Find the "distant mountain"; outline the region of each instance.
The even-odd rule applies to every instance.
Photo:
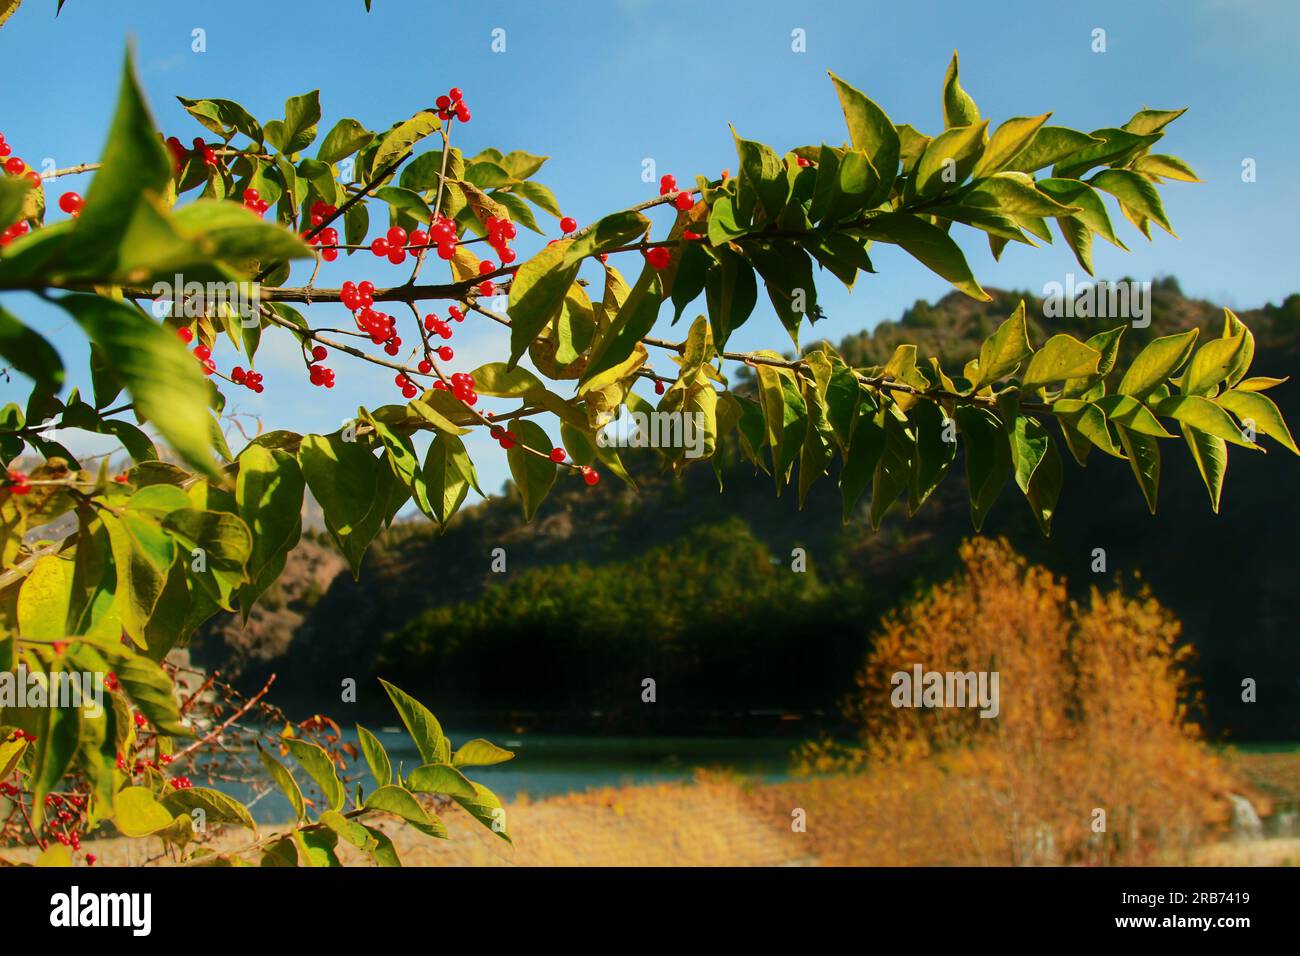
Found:
[[[538,723],[580,723],[599,710],[603,725],[685,732],[732,728],[722,711],[835,712],[837,698],[849,689],[879,615],[954,568],[957,541],[972,533],[960,460],[932,499],[911,519],[893,512],[874,536],[861,513],[843,525],[835,481],[815,484],[801,513],[792,490],[775,498],[771,479],[744,463],[729,463],[721,495],[711,468],[697,466],[672,480],[650,458],[630,464],[640,487],[635,493],[610,477],[595,489],[562,480],[531,524],[523,524],[513,492],[462,512],[441,537],[424,521],[398,524],[379,539],[357,584],[321,535],[308,534],[267,603],[243,630],[235,617],[219,621],[194,639],[194,657],[251,685],[278,671],[280,699],[311,710],[328,708],[345,676],[365,681],[395,634],[424,611],[479,598],[524,570],[576,565],[603,568],[659,548],[664,555],[702,529],[739,521],[775,562],[788,566],[792,547],[804,547],[817,581],[844,597],[818,611],[819,619],[775,624],[792,632],[732,667],[709,673],[710,685],[693,688],[690,704],[676,709],[668,693],[650,728],[622,687],[613,695],[591,660],[570,662],[593,673],[587,684],[566,685],[563,707],[529,674],[510,671],[538,666],[486,656],[458,674],[415,668],[386,675],[464,719],[509,725],[519,720],[496,709],[476,714],[494,686],[510,686],[512,709],[535,713]],[[1300,739],[1300,586],[1296,534],[1300,526],[1300,461],[1279,448],[1269,458],[1233,448],[1220,515],[1214,516],[1185,446],[1168,441],[1158,516],[1151,517],[1126,463],[1093,454],[1085,476],[1067,455],[1066,483],[1051,539],[1042,539],[1022,498],[1009,486],[986,521],[985,534],[1007,536],[1023,553],[1065,575],[1077,594],[1137,571],[1184,623],[1184,636],[1195,645],[1209,728],[1216,737]],[[900,341],[916,342],[922,356],[937,354],[951,373],[977,353],[979,344],[1025,297],[1038,343],[1059,330],[1085,337],[1120,320],[1044,320],[1040,301],[1026,294],[990,290],[994,300],[984,304],[954,293],[933,304],[919,302],[900,317],[836,345],[856,365],[883,364]],[[1253,374],[1285,377],[1300,368],[1300,294],[1241,315],[1258,340]],[[1128,355],[1155,336],[1196,326],[1217,337],[1223,309],[1182,295],[1175,281],[1154,283],[1152,326],[1125,334]],[[1300,399],[1295,382],[1270,391],[1292,424],[1300,423]],[[1109,575],[1090,573],[1094,548],[1106,549]],[[739,602],[713,624],[720,635],[746,608]],[[490,573],[492,549],[506,551],[509,574]],[[1242,681],[1257,681],[1257,703],[1242,702]],[[666,666],[662,647],[646,662],[647,676]],[[672,665],[689,674],[690,659]],[[726,707],[704,708],[714,698]]]

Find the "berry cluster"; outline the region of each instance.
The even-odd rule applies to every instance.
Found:
[[[430,235],[422,230],[415,230],[409,233],[402,226],[392,226],[383,237],[375,238],[370,247],[373,254],[381,258],[386,257],[393,265],[400,265],[407,259],[408,251],[413,255],[418,255],[430,245]]]
[[[25,161],[18,157],[10,156],[3,162],[3,169],[8,175],[16,177],[24,176],[31,182],[33,186],[40,187],[43,181],[39,173],[27,167]],[[7,144],[2,144],[8,150]]]
[[[263,379],[261,373],[251,370],[245,371],[242,367],[236,366],[231,370],[230,379],[235,384],[244,386],[256,393],[264,392]]]
[[[471,113],[463,98],[463,92],[458,88],[454,87],[445,95],[437,97],[435,103],[439,118],[445,122],[451,120],[453,116],[462,123],[468,123],[471,117]]]
[[[318,201],[312,204],[310,212],[311,229],[304,232],[304,238],[308,238],[310,244],[320,246],[322,258],[329,263],[337,260],[339,236],[337,230],[332,227],[323,228],[316,235],[311,236],[311,230],[319,227],[337,213],[337,208],[322,201]]]
[[[469,406],[477,405],[478,397],[473,378],[470,373],[457,373],[450,376],[451,385],[450,390],[456,399]],[[446,383],[440,380],[434,382],[433,387],[438,390],[448,390]],[[449,360],[451,356],[449,355],[443,360]],[[439,349],[440,359],[443,350]],[[450,353],[449,347],[446,351]]]
[[[245,189],[242,195],[243,199],[243,205],[260,216],[265,214],[269,210],[270,206],[269,201],[261,197],[259,190],[250,187]]]
[[[26,741],[31,744],[37,740],[37,736],[20,729],[16,729],[11,737],[7,742]]]
[[[77,794],[71,794],[66,797],[59,794],[48,794],[45,799],[47,811],[45,826],[47,836],[75,851],[79,851],[81,846],[80,833],[84,815],[85,798]]]
[[[665,196],[671,193],[676,193],[674,200],[674,205],[678,210],[685,211],[692,209],[695,203],[691,190],[679,190],[677,182],[674,176],[668,173],[660,178],[660,195]]]
[[[335,383],[335,374],[333,370],[320,364],[328,355],[327,349],[321,345],[317,345],[312,348],[309,366],[309,377],[312,385],[328,388],[332,388]]]
[[[0,247],[6,246],[14,240],[30,231],[30,226],[26,220],[21,220],[12,224],[0,233]]]
[[[487,242],[499,255],[502,265],[508,265],[514,262],[517,254],[509,247],[509,243],[516,238],[517,230],[511,219],[489,216],[485,224],[487,231]]]
[[[191,151],[186,149],[177,137],[173,136],[166,139],[166,144],[173,156],[175,170],[179,172],[184,166]],[[200,137],[196,137],[193,141],[193,153],[201,158],[205,165],[211,167],[218,165],[218,161],[215,151]]]
[[[8,490],[11,494],[20,496],[29,494],[32,489],[28,477],[24,472],[10,469],[7,473],[8,483]]]
[[[403,342],[396,332],[396,319],[391,315],[373,310],[375,288],[372,282],[366,281],[355,283],[350,281],[343,283],[341,290],[341,302],[354,313],[354,319],[359,329],[367,334],[375,345],[383,345],[387,355],[396,356]]]

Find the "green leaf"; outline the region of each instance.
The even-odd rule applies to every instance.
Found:
[[[349,819],[336,810],[330,809],[321,814],[319,821],[340,837],[358,848],[370,853],[378,849],[379,843],[371,830],[363,825]]]
[[[946,72],[943,91],[943,108],[945,128],[974,125],[980,121],[979,111],[972,97],[960,86],[958,55],[955,50]]]
[[[631,243],[645,235],[651,226],[650,220],[639,212],[628,210],[605,216],[587,229],[567,247],[563,260],[563,267],[571,267],[585,259]]]
[[[119,831],[127,837],[145,837],[171,826],[175,818],[162,803],[158,802],[147,787],[129,786],[115,793],[113,800],[113,820]]]
[[[322,114],[319,99],[319,89],[285,100],[285,121],[268,123],[265,132],[267,138],[277,149],[286,154],[295,154],[309,146],[316,138],[318,124]]]
[[[400,159],[417,143],[442,127],[436,113],[426,110],[422,110],[410,119],[399,124],[383,135],[370,165],[373,174],[377,175],[383,170]]]
[[[339,781],[333,760],[323,748],[313,742],[285,736],[282,741],[288,748],[291,755],[299,763],[321,790],[328,807],[333,810],[339,810],[344,804],[346,796],[342,783]]]
[[[194,359],[175,336],[153,322],[137,309],[107,298],[86,294],[66,295],[58,302],[69,312],[99,349],[125,384],[138,416],[154,425],[168,443],[188,463],[211,478],[219,475],[211,452],[208,407],[209,388]]]
[[[1245,347],[1244,325],[1243,331],[1234,336],[1221,338],[1204,343],[1194,354],[1182,379],[1181,390],[1189,394],[1205,395],[1226,380],[1236,364],[1238,356]]]
[[[534,422],[524,419],[515,422],[513,430],[517,435],[519,441],[508,450],[507,455],[511,474],[520,491],[525,519],[530,522],[556,480],[557,466],[546,457],[553,445],[543,429]],[[525,451],[525,446],[541,452],[543,457]]]
[[[1006,433],[999,418],[989,409],[968,405],[957,406],[955,414],[963,440],[965,466],[972,521],[976,530],[981,530],[985,519],[1011,473],[1011,455]]]
[[[619,366],[633,354],[640,342],[654,326],[663,298],[662,283],[658,272],[647,264],[641,275],[608,328],[603,331],[592,349],[588,364],[579,380],[585,385],[601,374]]]
[[[1208,398],[1195,395],[1171,395],[1158,403],[1154,409],[1156,414],[1174,419],[1185,425],[1193,426],[1200,431],[1234,444],[1253,449],[1259,447],[1245,439],[1224,410]]]
[[[251,534],[252,544],[246,567],[249,582],[238,590],[241,614],[246,623],[256,600],[277,580],[284,568],[288,553],[298,543],[301,533],[301,513],[305,481],[295,457],[283,451],[250,444],[238,457],[239,470],[235,492],[239,513]]]
[[[390,813],[403,819],[430,835],[445,838],[447,833],[441,822],[435,817],[431,817],[412,794],[404,788],[394,785],[386,785],[376,790],[367,797],[364,804],[365,808]]]
[[[901,144],[897,129],[881,109],[857,89],[842,81],[832,73],[831,78],[834,83],[846,121],[853,146],[866,152],[880,178],[878,188],[867,204],[874,205],[887,197],[897,175],[901,149]]]
[[[242,827],[251,830],[256,830],[255,822],[245,806],[222,792],[214,789],[193,787],[187,789],[170,791],[162,800],[162,805],[172,816],[189,815],[196,809],[203,811],[207,823],[228,824]]]
[[[228,142],[237,133],[242,133],[259,145],[263,142],[263,131],[259,123],[237,102],[224,99],[189,99],[177,96],[177,99],[189,114],[210,131]]]
[[[1013,473],[1017,483],[1023,492],[1044,535],[1050,535],[1051,522],[1063,482],[1063,469],[1060,457],[1050,436],[1042,424],[1034,418],[1016,412],[1010,419],[1007,428]]]
[[[1161,456],[1157,438],[1132,431],[1123,425],[1115,425],[1122,446],[1152,514],[1156,513],[1158,492],[1161,470]]]
[[[1079,131],[1063,127],[1042,126],[1026,146],[1022,148],[1004,168],[1017,171],[1030,172],[1052,165],[1087,148],[1104,145],[1105,140]]]
[[[773,222],[784,207],[789,194],[789,183],[780,157],[769,146],[741,138],[732,126],[733,137],[739,160],[740,182],[753,190],[768,220]]]
[[[1232,389],[1225,392],[1215,400],[1218,405],[1232,412],[1244,426],[1253,421],[1255,431],[1274,439],[1296,455],[1300,453],[1277,405],[1265,395],[1255,392]]]
[[[339,120],[325,137],[318,151],[317,158],[323,162],[333,164],[351,155],[368,144],[374,136],[359,121],[349,118]]]
[[[306,818],[306,806],[300,788],[288,769],[275,758],[264,750],[259,741],[256,745],[260,759],[274,781],[289,800],[295,812],[295,819],[300,821]]]
[[[454,754],[452,762],[454,767],[487,766],[499,764],[513,759],[515,754],[481,738],[476,738],[465,743]]]
[[[1027,390],[1048,384],[1096,374],[1102,354],[1067,334],[1058,334],[1049,339],[1042,349],[1032,356],[1022,381],[1022,389]]]
[[[1223,439],[1205,433],[1189,425],[1180,426],[1194,461],[1206,487],[1214,514],[1219,512],[1220,500],[1227,464],[1227,452],[1226,443]]]
[[[728,250],[720,248],[714,251],[718,262],[707,270],[705,281],[706,300],[713,338],[718,348],[724,347],[731,333],[741,326],[751,315],[757,302],[757,285],[754,270],[744,258]]]
[[[898,408],[891,403],[884,407],[881,414],[884,431],[884,445],[873,476],[869,518],[873,530],[878,530],[883,519],[903,490],[909,486],[913,472],[912,460],[916,447],[915,431]]]
[[[361,560],[367,548],[388,517],[388,481],[392,473],[360,441],[346,441],[340,432],[328,436],[308,435],[303,438],[298,455],[299,464],[307,484],[322,509],[327,527],[348,559],[355,577],[359,572]]]
[[[423,473],[430,501],[437,520],[444,526],[459,509],[467,496],[469,488],[474,487],[477,491],[477,478],[473,464],[463,443],[457,436],[445,433],[435,436],[428,449],[423,467]]]
[[[946,131],[933,139],[927,146],[909,182],[909,192],[913,191],[918,198],[930,197],[954,190],[967,179],[982,155],[987,137],[987,121],[975,125],[957,127]]]
[[[571,240],[561,240],[548,246],[520,267],[511,283],[508,310],[512,322],[511,335],[511,355],[509,366],[513,368],[532,342],[546,325],[559,314],[570,288],[579,271],[580,263],[568,264],[567,252]]]
[[[1139,174],[1125,169],[1109,169],[1099,172],[1087,182],[1094,187],[1105,191],[1116,197],[1125,208],[1142,220],[1151,219],[1171,235],[1176,235],[1172,229],[1155,186]]]
[[[482,785],[475,782],[473,786],[476,794],[473,798],[454,796],[453,799],[486,827],[508,842],[512,843],[506,824],[506,813],[500,801],[492,791]]]
[[[41,336],[0,306],[0,355],[10,367],[32,379],[37,386],[57,391],[61,388],[64,378],[64,369],[57,351]]]
[[[472,798],[476,795],[472,783],[453,765],[444,763],[422,765],[411,772],[408,778],[408,786],[414,792],[439,794]]]
[[[451,760],[450,743],[443,733],[440,725],[432,713],[418,701],[388,682],[380,679],[382,684],[425,763],[445,763]]]
[[[1139,353],[1123,377],[1117,390],[1118,394],[1131,396],[1140,399],[1144,398],[1174,375],[1187,359],[1195,343],[1199,330],[1194,328],[1183,332],[1154,339]]]
[[[932,270],[970,297],[984,301],[991,301],[991,297],[979,286],[961,250],[945,231],[917,216],[905,213],[885,213],[871,219],[863,230],[864,236],[883,242],[897,244]]]
[[[146,105],[129,54],[123,68],[122,83],[115,114],[101,159],[102,167],[95,175],[87,191],[83,208],[75,224],[76,250],[85,252],[85,266],[94,272],[94,262],[107,263],[115,260],[141,196],[147,194],[158,197],[165,195],[172,178],[172,160],[157,132],[159,128]]]
[[[379,787],[386,786],[392,782],[392,768],[391,761],[383,745],[375,735],[361,725],[357,725],[357,730],[359,742],[373,778]]]
[[[1016,117],[1008,120],[999,126],[993,134],[972,174],[975,179],[1003,170],[1029,145],[1050,115],[1046,113],[1035,117]],[[978,112],[976,116],[972,122],[978,122]],[[971,125],[969,123],[953,125]]]
[[[1025,306],[1022,299],[1012,315],[981,345],[978,363],[978,373],[973,385],[976,391],[989,384],[1011,375],[1033,352],[1028,340]]]
[[[525,369],[517,367],[513,368],[502,362],[494,362],[480,366],[472,372],[476,392],[481,395],[496,397],[523,397],[544,388],[544,384],[537,376]]]

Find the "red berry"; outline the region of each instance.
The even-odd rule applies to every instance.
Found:
[[[496,265],[490,260],[484,260],[479,263],[478,269],[479,275],[485,275],[496,270]]]
[[[654,384],[655,388],[656,395],[663,395],[665,391],[665,386],[663,382],[657,379]]]
[[[408,238],[408,234],[406,230],[399,226],[393,226],[388,231],[386,235],[389,246],[402,246],[406,244]]]
[[[687,191],[683,191],[678,193],[674,201],[674,205],[678,210],[685,211],[689,211],[694,205],[694,199],[691,193]]]
[[[810,160],[801,156],[797,158],[797,163],[799,167],[809,167],[812,165]]]
[[[495,292],[495,286],[493,282],[489,280],[480,283],[478,288],[479,294],[483,296],[492,296]]]
[[[242,195],[245,203],[255,203],[261,199],[260,193],[256,188],[245,188]]]
[[[405,249],[400,247],[390,247],[388,255],[388,260],[395,265],[399,265],[403,263],[407,257]]]
[[[408,240],[409,246],[417,248],[427,246],[429,242],[429,234],[422,230],[415,230],[410,233]]]
[[[464,312],[457,306],[454,305],[448,308],[449,317],[458,322],[463,321],[464,317]]]
[[[211,354],[211,348],[205,344],[200,344],[193,349],[193,354],[201,361],[205,361],[209,359]]]
[[[600,477],[598,473],[589,466],[583,466],[582,471],[583,479],[588,486],[594,486],[600,481]]]
[[[454,350],[449,346],[442,346],[437,349],[437,356],[443,361],[451,361],[454,357]]]
[[[654,268],[658,270],[662,270],[668,267],[672,255],[667,247],[656,247],[646,251],[646,258],[649,264]]]
[[[231,370],[230,379],[237,384],[243,384],[246,379],[246,373],[242,368],[237,366]]]
[[[448,94],[452,102],[460,102],[463,97],[463,93],[460,88],[452,87]]]
[[[321,361],[327,357],[327,349],[321,345],[315,345],[312,350],[312,356],[315,361]]]
[[[27,168],[25,163],[21,158],[15,157],[9,157],[4,164],[4,169],[6,173],[15,176],[21,175]]]
[[[422,374],[429,374],[432,370],[432,364],[429,360],[425,359],[419,362],[416,369]]]
[[[660,195],[665,195],[677,189],[677,182],[674,176],[670,174],[666,174],[660,178]]]
[[[562,463],[566,457],[566,451],[562,448],[557,447],[552,449],[549,456],[551,461],[557,463]]]
[[[440,111],[445,111],[450,107],[451,103],[450,97],[446,95],[441,95],[436,98],[435,103],[436,108]]]
[[[373,254],[378,257],[384,257],[389,254],[389,250],[387,240],[383,238],[376,238],[372,243],[370,247]]]
[[[576,231],[577,228],[577,224],[574,218],[566,216],[560,220],[560,227],[563,233],[567,234]]]
[[[187,344],[193,340],[194,333],[189,327],[181,327],[177,329],[177,334],[181,341]]]

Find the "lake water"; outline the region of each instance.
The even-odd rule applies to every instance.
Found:
[[[490,733],[448,731],[454,747],[479,736],[516,753],[515,759],[496,766],[471,768],[469,775],[508,802],[522,794],[539,798],[603,787],[690,779],[697,768],[724,769],[767,780],[785,779],[789,772],[791,752],[799,742],[797,738],[616,737],[529,733],[515,736]],[[374,729],[395,768],[401,763],[407,773],[423,761],[403,728]],[[260,823],[281,822],[293,816],[287,800],[276,790],[253,805],[254,816]],[[359,777],[367,792],[374,787],[363,758],[349,768],[349,775]],[[225,784],[221,788],[242,801],[251,797],[246,788]],[[344,738],[356,744],[355,731],[347,730]],[[295,772],[300,781],[307,781],[304,773]],[[196,776],[195,785],[207,785]]]

